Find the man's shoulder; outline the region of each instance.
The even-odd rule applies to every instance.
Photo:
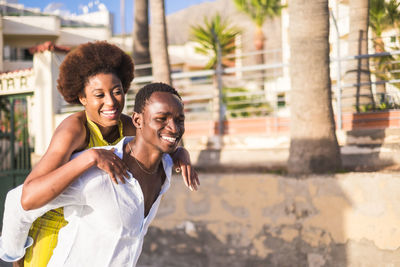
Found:
[[[93,166],[80,175],[80,177],[74,181],[71,185],[73,187],[82,189],[87,187],[89,185],[98,185],[104,183],[105,180],[106,182],[107,177],[107,173],[95,166]]]
[[[165,164],[173,166],[171,165],[173,165],[173,161],[170,155],[166,153],[164,155],[163,153],[163,158],[162,158],[165,163]]]
[[[167,176],[171,176],[172,175],[172,171],[173,163],[171,156],[168,154],[163,154],[162,160],[163,164],[164,170]]]

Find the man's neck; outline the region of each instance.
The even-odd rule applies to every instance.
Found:
[[[144,143],[139,141],[136,138],[132,140],[126,145],[125,151],[126,151],[128,155],[135,158],[145,169],[149,171],[157,169],[161,161],[162,157],[162,153],[156,150],[145,145]]]

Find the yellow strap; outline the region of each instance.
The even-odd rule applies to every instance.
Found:
[[[90,120],[88,116],[86,115],[87,120],[87,124],[89,128],[90,136],[89,143],[87,147],[85,148],[91,148],[91,147],[115,145],[116,144],[123,138],[123,125],[121,120],[120,119],[118,123],[119,137],[118,139],[111,143],[110,143],[104,139],[102,134],[99,128],[94,122]]]

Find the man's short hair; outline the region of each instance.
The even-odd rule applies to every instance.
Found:
[[[137,113],[142,113],[146,104],[146,101],[148,101],[153,93],[156,92],[165,92],[170,93],[176,95],[181,101],[182,99],[178,92],[172,87],[164,83],[150,83],[141,88],[136,95],[135,100],[134,111]]]

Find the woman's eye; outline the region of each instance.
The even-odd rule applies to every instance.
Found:
[[[122,90],[115,90],[114,93],[116,95],[121,95],[122,94]]]

